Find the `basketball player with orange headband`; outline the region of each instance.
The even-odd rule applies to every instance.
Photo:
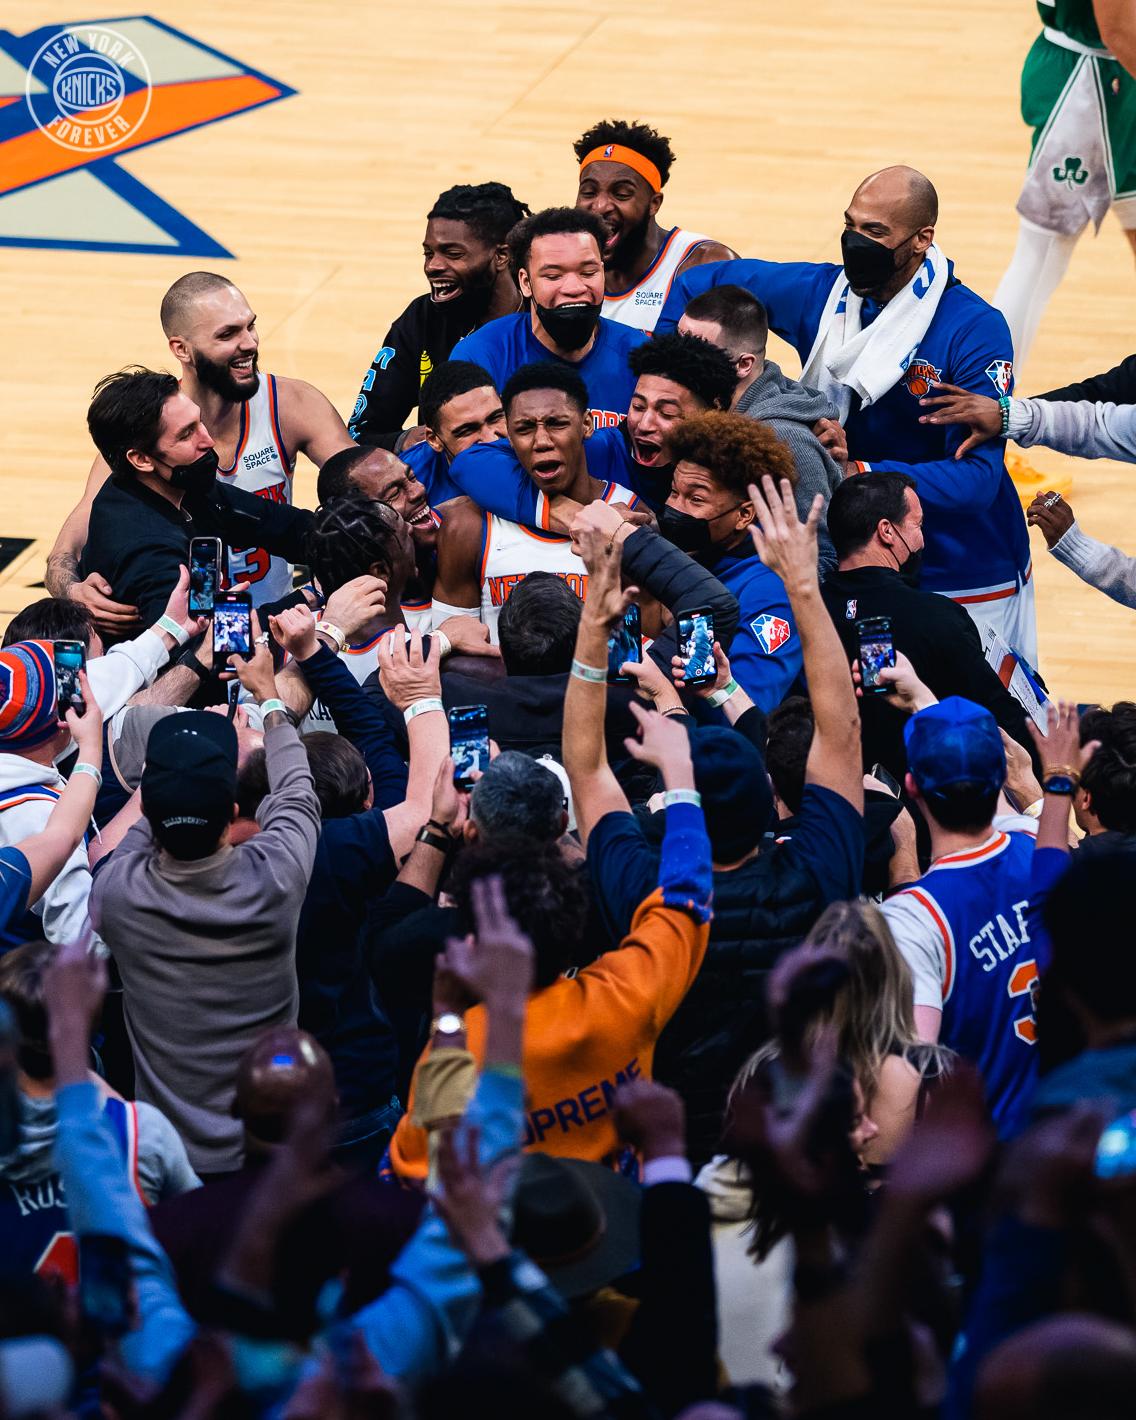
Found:
[[[652,331],[675,276],[693,266],[732,259],[738,254],[713,238],[678,227],[665,230],[656,221],[674,157],[669,140],[643,123],[607,119],[596,124],[576,141],[573,148],[580,163],[576,207],[594,213],[603,223],[608,235],[602,251],[605,273],[604,317],[647,331]]]

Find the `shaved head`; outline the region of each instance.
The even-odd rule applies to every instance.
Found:
[[[196,308],[202,297],[219,291],[236,289],[230,280],[214,273],[201,271],[189,273],[178,279],[168,290],[163,298],[160,309],[160,320],[167,338],[187,335],[192,326],[196,315]]]
[[[862,197],[891,210],[903,225],[913,230],[935,225],[938,218],[938,196],[935,187],[927,177],[916,169],[902,165],[894,165],[881,170],[871,175],[862,182],[856,191],[854,201]]]
[[[305,1100],[319,1101],[331,1115],[336,1103],[334,1072],[329,1057],[317,1041],[306,1032],[290,1027],[279,1027],[264,1034],[247,1050],[238,1067],[233,1114],[243,1121],[249,1141],[264,1144],[278,1143],[285,1137],[289,1123],[298,1105]]]

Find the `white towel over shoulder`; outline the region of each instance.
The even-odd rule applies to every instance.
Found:
[[[939,248],[933,243],[912,280],[892,298],[868,328],[861,329],[862,298],[853,293],[843,272],[839,272],[823,311],[814,343],[800,378],[801,384],[822,391],[838,406],[841,424],[850,412],[851,393],[855,392],[865,407],[882,398],[902,377],[927,331],[949,282],[949,263]]]

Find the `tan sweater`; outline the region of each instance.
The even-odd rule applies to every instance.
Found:
[[[260,832],[239,846],[227,846],[201,861],[177,861],[158,846],[144,818],[96,871],[90,899],[91,918],[111,950],[123,982],[125,1012],[137,1073],[136,1097],[159,1108],[180,1132],[195,1170],[207,1173],[237,1169],[242,1163],[242,1127],[229,1113],[238,1061],[265,1029],[296,1022],[298,1002],[294,957],[297,923],[312,868],[320,826],[320,811],[302,742],[292,725],[276,725],[264,734],[270,792],[258,812]]]

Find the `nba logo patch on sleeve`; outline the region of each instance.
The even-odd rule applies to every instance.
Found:
[[[790,624],[783,618],[767,613],[753,619],[749,624],[763,652],[768,655],[773,654],[790,640],[792,633]]]
[[[986,367],[985,373],[991,380],[998,392],[999,396],[1007,395],[1013,376],[1013,368],[1012,361],[1002,360],[996,360]]]

